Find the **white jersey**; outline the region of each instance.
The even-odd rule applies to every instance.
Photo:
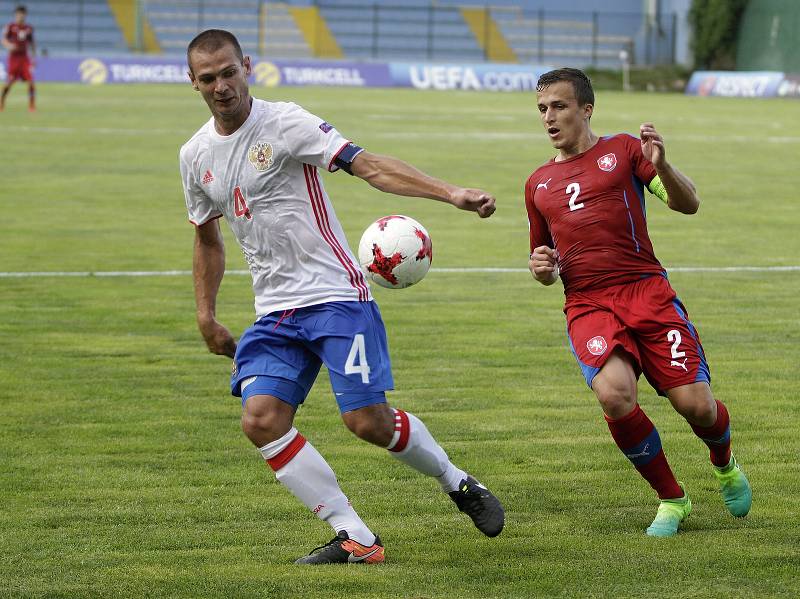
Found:
[[[335,301],[367,301],[372,299],[368,285],[357,261],[348,247],[345,236],[318,175],[317,169],[337,170],[333,160],[348,143],[332,126],[293,103],[271,102],[253,99],[250,115],[240,128],[228,137],[216,133],[213,116],[180,150],[180,167],[189,219],[197,226],[224,215],[241,247],[252,274],[256,315]]]

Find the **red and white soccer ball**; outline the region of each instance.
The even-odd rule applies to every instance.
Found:
[[[432,260],[432,247],[431,240],[426,230],[420,223],[409,217],[400,215],[390,215],[377,220],[366,229],[360,241],[358,251],[359,261],[369,279],[380,286],[397,289],[411,286],[423,279],[430,267]]]

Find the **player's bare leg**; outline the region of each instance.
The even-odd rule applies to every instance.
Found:
[[[689,384],[671,389],[666,392],[668,398],[676,411],[684,417],[690,425],[700,427],[712,427],[717,419],[717,403],[712,394],[709,385],[704,382]]]
[[[4,110],[6,96],[7,96],[15,80],[11,80],[6,84],[4,86],[1,94],[0,95],[0,111]]]
[[[28,85],[29,107],[29,112],[35,112],[35,84],[31,81]]]
[[[749,512],[752,502],[752,491],[748,480],[731,452],[730,429],[730,419],[726,406],[714,398],[708,383],[700,382],[674,388],[667,391],[667,395],[674,408],[687,420],[695,434],[709,447],[711,461],[714,467],[714,474],[718,481],[726,508],[734,517],[745,517]]]
[[[253,395],[246,400],[242,416],[242,428],[245,434],[257,447],[269,466],[274,470],[277,480],[285,486],[319,518],[332,526],[337,533],[335,539],[297,562],[311,564],[344,562],[379,563],[383,561],[383,546],[357,514],[340,488],[334,472],[319,453],[293,426],[295,407],[269,395]]]
[[[344,413],[342,417],[347,427],[361,439],[387,449],[392,456],[425,475],[436,478],[443,489],[456,504],[459,510],[467,514],[479,530],[491,538],[500,534],[504,525],[504,511],[499,501],[490,491],[473,477],[455,466],[441,447],[432,436],[422,421],[412,414],[390,407],[384,402]]]
[[[637,379],[630,357],[621,350],[615,350],[592,381],[592,387],[601,405],[610,431],[617,445],[638,471],[658,494],[661,501],[656,517],[646,532],[651,536],[671,536],[676,534],[681,521],[686,518],[692,508],[688,497],[673,475],[663,451],[658,431],[637,403]]]

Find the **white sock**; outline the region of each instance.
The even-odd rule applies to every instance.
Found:
[[[422,421],[412,414],[393,408],[395,415],[395,432],[391,442],[387,448],[393,456],[425,475],[437,478],[443,490],[448,493],[457,490],[461,481],[467,477],[466,473],[455,466],[449,459],[445,452],[432,436]]]
[[[285,486],[320,519],[329,523],[337,533],[344,529],[350,538],[365,546],[371,546],[375,541],[375,536],[357,514],[340,488],[334,472],[315,448],[293,427],[288,433],[279,439],[260,448],[260,452],[269,465],[275,472],[277,480]]]

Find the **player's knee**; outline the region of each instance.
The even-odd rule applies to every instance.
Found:
[[[684,403],[681,413],[691,424],[702,426],[711,426],[715,423],[717,415],[717,410],[716,403],[712,397],[701,396],[692,401]]]
[[[715,423],[717,412],[715,403],[710,403],[705,401],[696,407],[695,416],[696,421],[701,423],[705,426],[711,426]]]
[[[267,437],[267,443],[280,437],[270,438],[275,435],[270,434],[273,428],[269,420],[262,416],[247,413],[243,412],[241,419],[241,428],[245,435],[252,441],[258,444]]]
[[[273,411],[266,410],[254,411],[245,409],[242,414],[241,421],[242,432],[255,444],[259,446],[269,443],[278,439],[288,432],[291,427],[291,420],[287,421],[282,415]]]
[[[394,431],[394,417],[379,409],[370,409],[364,408],[346,413],[342,415],[344,423],[351,432],[361,439],[370,443],[383,447],[388,446],[392,439]]]
[[[633,408],[636,400],[634,392],[629,385],[614,381],[605,381],[592,387],[602,408],[605,414],[613,418],[618,418],[623,416],[630,412]]]
[[[707,384],[703,383],[699,383],[668,390],[667,394],[673,406],[690,424],[700,426],[711,426],[715,423],[717,416],[717,408],[716,401]]]

